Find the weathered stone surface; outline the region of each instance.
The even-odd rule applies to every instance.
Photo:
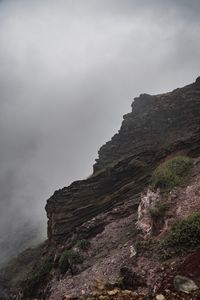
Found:
[[[165,300],[167,299],[163,296],[165,295],[160,294],[156,296],[156,300]]]
[[[194,281],[189,278],[182,276],[177,275],[174,279],[174,285],[175,289],[179,292],[180,291],[188,294],[199,289],[197,285],[196,285]]]
[[[173,153],[182,152],[192,156],[196,156],[200,154],[200,81],[198,77],[195,83],[169,93],[153,96],[143,94],[139,97],[135,99],[132,105],[132,112],[124,116],[124,120],[120,130],[113,138],[100,149],[99,156],[94,167],[94,174],[86,180],[78,181],[69,186],[55,192],[53,196],[47,201],[46,209],[48,218],[48,237],[50,241],[67,239],[80,226],[100,213],[109,211],[120,204],[126,201],[132,201],[134,208],[138,201],[138,195],[144,188],[152,171],[162,159]]]
[[[146,193],[141,195],[141,199],[140,203],[138,207],[138,218],[136,226],[137,224],[138,229],[142,231],[145,237],[146,237],[152,234],[152,229],[153,225],[152,218],[150,212],[151,209],[155,207],[156,203],[158,203],[160,199],[160,195],[158,190],[156,191],[155,192],[149,189],[148,189]]]

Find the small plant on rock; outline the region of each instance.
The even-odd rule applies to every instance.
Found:
[[[83,239],[78,242],[78,246],[81,250],[85,251],[89,249],[90,247],[90,241],[86,240],[87,239]]]
[[[35,282],[33,283],[38,283],[44,279],[49,273],[52,267],[50,262],[47,258],[46,260],[41,261],[39,264],[31,274],[30,277],[30,281]]]
[[[157,246],[157,242],[156,241],[152,239],[147,239],[149,240],[137,240],[135,244],[135,247],[136,255],[139,256],[143,255],[145,252],[152,251],[150,252],[154,251]]]
[[[59,268],[61,273],[64,274],[70,269],[72,273],[73,273],[72,269],[74,265],[82,264],[83,260],[79,253],[72,250],[70,250],[68,251],[63,252],[60,258],[59,263]]]
[[[35,295],[35,294],[40,286],[45,282],[52,268],[52,266],[49,260],[47,259],[43,260],[42,260],[31,273],[30,273],[25,285],[24,292],[24,296],[27,297]]]
[[[166,211],[167,213],[168,208],[167,204],[163,202],[158,202],[154,207],[150,209],[150,213],[151,217],[153,220],[154,221],[164,220],[164,219],[166,215]]]
[[[156,203],[155,206],[150,209],[150,214],[152,221],[152,234],[155,235],[159,234],[160,231],[164,224],[165,218],[168,208],[167,204],[163,202],[160,201]]]

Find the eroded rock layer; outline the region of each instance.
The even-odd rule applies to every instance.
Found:
[[[76,231],[79,226],[96,216],[100,213],[108,211],[126,201],[132,201],[134,209],[138,202],[138,195],[144,188],[152,171],[160,161],[172,153],[184,152],[191,156],[198,156],[200,152],[200,80],[199,77],[196,82],[183,88],[177,89],[169,93],[154,96],[143,94],[134,100],[131,113],[125,115],[121,128],[115,136],[99,150],[99,157],[94,166],[94,175],[85,180],[75,182],[71,185],[55,192],[53,196],[47,201],[46,209],[48,218],[48,237],[50,241],[61,240],[65,240]]]

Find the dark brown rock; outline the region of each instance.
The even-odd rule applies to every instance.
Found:
[[[75,182],[70,186],[58,191],[48,200],[46,205],[47,215],[49,219],[48,224],[48,234],[49,240],[65,240],[81,225],[101,213],[108,211],[117,206],[125,201],[132,201],[132,208],[139,201],[138,194],[146,182],[152,166],[151,162],[149,160],[149,165],[142,167],[134,164],[130,158],[118,164],[107,172],[106,170],[103,172],[86,180]],[[98,233],[101,229],[101,225],[97,224],[94,229]],[[131,209],[129,213],[130,215],[132,213]],[[88,232],[91,232],[91,226]]]
[[[136,290],[138,287],[142,286],[146,286],[146,284],[144,278],[143,278],[128,268],[128,267],[125,266],[120,269],[120,274],[122,278],[123,288],[127,289],[131,289]]]

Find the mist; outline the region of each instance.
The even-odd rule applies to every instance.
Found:
[[[143,92],[153,94],[168,91],[194,81],[199,74],[200,63],[199,56],[200,50],[199,1],[182,1],[88,0],[39,0],[2,0],[0,6],[0,166],[0,264],[27,247],[46,239],[46,217],[44,208],[46,201],[56,189],[68,185],[76,179],[83,179],[92,173],[92,167],[100,146],[119,130],[123,114],[129,112],[132,98]]]

